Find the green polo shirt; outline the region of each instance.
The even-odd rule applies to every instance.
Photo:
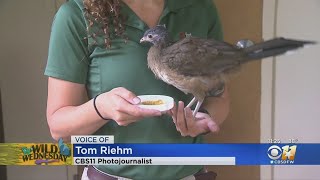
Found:
[[[90,98],[98,94],[106,92],[117,87],[124,87],[138,95],[155,94],[159,94],[171,96],[177,101],[179,100],[188,101],[190,98],[175,88],[157,79],[147,66],[147,53],[150,46],[138,43],[140,39],[148,28],[129,7],[123,4],[122,9],[123,16],[127,16],[126,24],[126,34],[129,39],[126,44],[122,38],[112,38],[112,48],[106,49],[103,45],[104,40],[103,37],[85,39],[87,36],[86,28],[88,23],[84,17],[82,0],[70,0],[61,7],[56,15],[52,26],[47,66],[45,71],[45,75],[76,83],[85,84]],[[222,39],[222,34],[221,27],[216,8],[211,0],[167,0],[159,24],[165,24],[173,40],[179,40],[179,32],[186,32],[198,37],[209,38]],[[161,117],[147,118],[135,123],[122,127],[111,121],[99,129],[95,134],[104,135],[115,135],[115,143],[202,143],[201,137],[182,137],[176,128],[170,116],[163,116]],[[197,172],[202,166],[96,166],[102,171],[115,175],[136,179],[179,179]],[[177,149],[177,151],[185,151],[185,149]]]

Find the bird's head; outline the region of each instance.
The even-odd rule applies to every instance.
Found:
[[[163,25],[157,25],[156,27],[149,29],[145,32],[143,37],[140,39],[140,43],[147,42],[151,43],[156,46],[160,46],[167,45],[169,42],[169,35],[167,30],[165,26]]]

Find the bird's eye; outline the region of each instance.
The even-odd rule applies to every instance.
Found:
[[[148,36],[149,40],[150,39],[153,37],[150,33]]]

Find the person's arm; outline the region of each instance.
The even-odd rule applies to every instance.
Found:
[[[230,109],[230,98],[228,88],[226,85],[224,88],[224,91],[222,95],[218,97],[207,97],[204,102],[203,107],[204,109],[208,111],[210,116],[212,116],[215,122],[219,125],[221,125],[227,117],[229,113]]]
[[[95,111],[92,100],[88,101],[87,93],[84,85],[70,82],[49,77],[48,82],[48,88],[47,111],[47,119],[51,134],[54,139],[57,140],[60,138],[68,139],[72,135],[84,135],[91,134],[109,121],[107,121],[100,118]]]
[[[94,109],[93,100],[88,100],[85,85],[70,82],[49,77],[48,88],[47,111],[47,119],[52,137],[57,141],[60,137],[68,141],[72,135],[88,135],[93,133],[111,120],[103,120]],[[124,126],[137,121],[144,117],[155,116],[161,116],[161,111],[142,109],[135,105],[140,102],[134,94],[124,88],[116,88],[108,92],[99,95],[96,100],[97,109],[105,119],[113,119],[119,126]]]

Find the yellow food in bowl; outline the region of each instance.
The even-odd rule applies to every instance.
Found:
[[[140,104],[147,105],[160,105],[165,103],[161,100],[156,100],[152,101],[148,100],[150,101],[144,101]]]

